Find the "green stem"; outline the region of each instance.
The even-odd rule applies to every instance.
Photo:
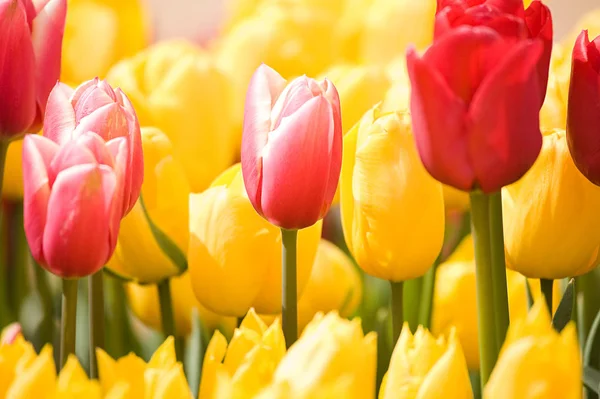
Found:
[[[579,306],[580,319],[578,322],[578,329],[580,332],[580,342],[585,342],[588,333],[593,323],[600,308],[600,290],[598,290],[598,286],[600,286],[600,269],[594,269],[594,270],[576,278],[577,301]],[[600,364],[595,364],[595,366],[600,366]]]
[[[419,311],[418,324],[422,325],[426,328],[429,329],[431,325],[431,318],[433,306],[433,302],[435,283],[436,272],[438,264],[437,260],[432,267],[428,271],[423,278],[423,283],[421,295],[421,301]]]
[[[40,336],[40,341],[45,343],[53,341],[53,338],[55,329],[54,318],[53,296],[48,279],[47,273],[30,255],[29,262],[30,266],[33,270],[33,279],[35,288],[40,298],[44,313],[42,321]]]
[[[470,193],[472,233],[474,243],[476,267],[476,292],[479,348],[480,352],[480,364],[481,384],[483,388],[489,379],[498,355],[498,349],[496,336],[493,287],[494,288],[491,257],[489,215],[489,199],[487,195],[475,191]]]
[[[391,281],[391,310],[392,326],[393,338],[392,347],[395,347],[397,341],[399,337],[402,330],[404,320],[403,315],[403,288],[404,282],[395,282]]]
[[[553,309],[553,282],[555,282],[551,279],[540,279],[540,285],[541,291],[546,302],[547,308],[551,315],[552,315]]]
[[[67,359],[70,354],[75,354],[76,332],[77,297],[78,279],[62,279],[62,310],[61,319],[60,342],[60,369],[66,364]]]
[[[90,378],[98,378],[98,370],[96,356],[96,348],[105,349],[105,321],[103,271],[101,270],[90,276],[88,282],[89,318],[90,327],[89,331],[90,349],[89,357],[90,367]]]
[[[291,230],[281,229],[282,241],[282,326],[287,348],[288,348],[297,340],[298,334],[297,299],[297,238],[298,230]]]
[[[422,301],[424,282],[429,273],[425,275],[426,276],[409,280],[404,283],[403,292],[403,310],[404,320],[408,323],[411,330],[414,334],[419,324],[419,319],[420,309],[425,305]]]
[[[178,336],[176,331],[172,300],[170,284],[170,279],[165,279],[157,284],[160,307],[162,326],[163,332],[166,337],[173,336],[175,343],[176,356],[178,361],[183,361],[182,353],[183,349],[181,340]]]
[[[510,321],[509,315],[505,254],[503,227],[502,199],[500,190],[499,192],[489,195],[489,214],[492,268],[492,276],[494,287],[493,291],[494,297],[494,306],[496,330],[496,335],[498,350],[500,350],[506,335]]]
[[[29,290],[28,278],[27,274],[28,270],[27,264],[29,251],[24,231],[23,208],[23,203],[20,201],[6,201],[8,211],[5,215],[9,234],[8,237],[8,249],[7,253],[8,257],[7,267],[9,284],[8,288],[10,301],[14,316],[18,319],[20,314],[21,306],[27,295]]]

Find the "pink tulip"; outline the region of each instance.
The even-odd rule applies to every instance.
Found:
[[[41,126],[48,96],[60,75],[61,52],[66,13],[66,0],[0,0],[0,135],[0,140],[5,140],[23,133],[37,131]]]
[[[326,79],[320,83],[305,76],[299,77],[288,84],[276,71],[263,64],[255,71],[249,86],[246,99],[241,156],[243,177],[248,196],[256,211],[273,224],[286,229],[300,229],[314,224],[326,214],[334,197],[340,174],[342,151],[342,133],[339,97],[335,86]]]
[[[94,274],[111,258],[115,248],[120,225],[123,190],[123,171],[128,150],[127,138],[115,138],[106,143],[97,133],[85,132],[60,146],[48,138],[36,135],[27,135],[24,140],[23,150],[24,204],[24,223],[26,236],[33,257],[49,271],[63,278],[76,278]]]
[[[62,83],[56,84],[48,99],[46,117],[44,123],[44,135],[60,145],[67,141],[89,132],[94,132],[107,142],[121,136],[127,139],[129,152],[125,154],[126,164],[124,181],[123,216],[132,209],[139,196],[143,179],[143,156],[139,123],[134,109],[128,98],[118,87],[115,91],[107,82],[96,78],[82,84],[74,90]]]

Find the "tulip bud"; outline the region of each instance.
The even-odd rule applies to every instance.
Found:
[[[191,194],[190,199],[190,241],[188,249],[188,260],[192,286],[198,300],[209,310],[223,315],[241,317],[253,306],[260,314],[278,314],[281,310],[281,235],[279,229],[260,217],[253,208],[244,189],[240,164],[238,164],[225,172],[214,181],[212,186],[201,194]],[[298,235],[298,261],[297,265],[298,295],[300,297],[310,275],[321,234],[322,223],[319,222],[309,228],[301,230]]]
[[[464,356],[456,334],[452,330],[447,338],[441,336],[436,339],[420,325],[413,337],[407,323],[405,323],[391,357],[389,368],[383,379],[379,397],[383,399],[388,399],[400,397],[424,399],[447,397],[455,399],[473,399],[473,394]]]
[[[258,213],[274,225],[287,229],[301,229],[312,225],[323,218],[329,209],[336,191],[341,166],[342,146],[342,131],[339,96],[334,85],[327,79],[320,83],[304,76],[287,83],[276,71],[263,64],[256,71],[249,86],[246,101],[241,159],[244,182],[250,201]]]
[[[188,198],[190,190],[183,167],[174,157],[174,149],[166,135],[156,128],[142,128],[141,133],[144,158],[144,181],[141,192],[143,196],[145,212],[139,200],[130,213],[122,220],[117,247],[113,257],[107,267],[123,277],[143,283],[156,283],[166,278],[180,275],[182,271],[161,249],[150,227],[149,219],[157,227],[185,254],[189,239],[188,228]]]
[[[589,182],[577,169],[569,153],[564,130],[555,130],[544,137],[544,143],[540,156],[530,170],[521,180],[503,189],[503,219],[507,266],[531,278],[556,279],[581,275],[586,273],[597,265],[600,245],[600,232],[596,227],[596,221],[600,219],[600,188]]]
[[[582,398],[582,378],[580,352],[575,327],[571,321],[559,335],[552,327],[550,316],[543,300],[538,300],[526,317],[512,323],[509,328],[506,339],[502,347],[498,360],[484,391],[483,399],[498,399],[518,397],[523,399],[546,398],[554,397],[559,398]]]
[[[404,112],[382,114],[381,110],[377,107],[366,113],[360,122],[345,136],[343,164],[341,179],[341,217],[345,240],[358,265],[367,273],[379,278],[392,281],[403,281],[421,276],[430,268],[442,247],[444,231],[444,205],[441,185],[429,176],[420,162],[414,143],[409,114]]]
[[[109,84],[96,78],[83,83],[74,90],[65,85],[58,82],[48,97],[47,112],[43,131],[45,136],[61,145],[72,138],[80,136],[89,132],[94,132],[110,146],[110,142],[116,138],[125,137],[127,152],[119,155],[124,158],[118,161],[123,163],[122,174],[123,186],[121,216],[126,215],[133,207],[138,199],[143,179],[143,158],[139,124],[135,111],[126,95],[119,89],[114,90]]]
[[[174,156],[183,166],[192,192],[200,192],[207,188],[215,177],[234,162],[236,144],[232,132],[230,105],[230,83],[226,77],[216,66],[209,54],[189,43],[182,41],[170,41],[154,45],[132,58],[115,65],[108,74],[108,80],[114,84],[121,86],[130,96],[142,126],[156,126],[167,135],[173,146]]]
[[[176,332],[184,338],[192,332],[192,316],[193,308],[197,309],[203,326],[209,331],[219,329],[230,337],[236,325],[236,319],[232,317],[224,317],[214,313],[207,309],[198,302],[192,289],[189,273],[186,272],[180,276],[169,279],[171,289],[174,315],[176,326]],[[162,326],[158,293],[155,285],[140,285],[130,282],[126,287],[127,299],[133,313],[146,325],[160,331]]]
[[[199,399],[210,399],[214,398],[225,399],[252,398],[271,381],[275,369],[286,352],[285,341],[278,318],[268,327],[256,314],[251,308],[239,327],[235,331],[229,344],[219,331],[215,331],[205,353],[200,386]]]
[[[123,205],[123,171],[126,166],[124,161],[129,149],[127,139],[118,137],[106,143],[97,133],[85,132],[60,146],[46,137],[31,135],[25,136],[23,153],[24,195],[24,216],[25,232],[32,255],[39,263],[52,273],[64,278],[82,277],[95,273],[109,260],[115,248]]]
[[[41,125],[49,93],[59,77],[62,41],[66,14],[66,0],[50,0],[34,2],[30,0],[2,0],[0,4],[0,23],[2,27],[2,40],[0,44],[1,63],[0,80],[0,140],[10,139],[20,134],[37,131]]]
[[[590,43],[587,31],[582,31],[577,40],[573,49],[571,77],[568,100],[567,133],[567,139],[570,151],[576,166],[582,174],[586,176],[593,184],[600,185],[600,83],[600,35]]]

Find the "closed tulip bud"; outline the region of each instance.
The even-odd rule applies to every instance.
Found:
[[[224,74],[218,70],[210,55],[192,44],[182,41],[172,41],[157,44],[140,53],[134,57],[123,61],[112,68],[108,74],[108,81],[119,86],[129,94],[142,126],[155,126],[167,135],[173,146],[174,156],[183,166],[192,192],[200,192],[208,187],[215,177],[234,162],[235,142],[232,133],[230,106],[230,83]]]
[[[556,130],[544,136],[544,145],[537,161],[521,180],[503,189],[503,219],[507,266],[530,278],[556,279],[581,275],[586,273],[598,264],[598,256],[600,245],[600,232],[596,227],[596,220],[600,219],[600,188],[592,184],[578,171],[568,150],[566,136],[564,130]]]
[[[147,46],[149,39],[149,31],[146,20],[146,14],[141,0],[69,0],[69,11],[67,15],[64,35],[61,80],[69,84],[78,85],[93,76],[105,77],[110,67],[123,58],[132,56]]]
[[[326,313],[335,310],[339,312],[342,317],[349,317],[355,312],[362,299],[362,283],[360,275],[349,257],[340,249],[328,241],[321,239],[310,277],[298,304],[299,331],[301,331],[313,318],[319,312]]]
[[[49,93],[58,79],[60,72],[61,50],[66,13],[66,0],[46,0],[42,1],[20,0],[1,0],[0,5],[0,23],[3,27],[0,48],[2,66],[0,73],[0,140],[7,140],[24,133],[37,131],[41,126]]]
[[[411,83],[411,107],[416,144],[423,163],[430,174],[439,181],[465,191],[480,189],[486,193],[491,193],[519,179],[531,166],[539,154],[542,140],[539,127],[539,112],[542,102],[539,89],[537,66],[544,49],[542,41],[525,39],[515,43],[514,39],[504,37],[493,29],[482,26],[476,27],[460,26],[444,34],[420,57],[412,47],[407,53],[407,62]]]
[[[436,338],[420,325],[413,336],[406,323],[402,330],[391,357],[389,368],[383,379],[379,396],[380,399],[404,398],[409,399],[424,399],[446,397],[457,399],[472,399],[473,395],[467,367],[460,343],[455,333],[451,331],[448,337],[440,336]]]
[[[97,133],[85,132],[60,146],[46,137],[31,135],[25,136],[23,152],[24,198],[24,218],[25,232],[32,255],[39,263],[52,273],[64,278],[82,277],[95,273],[109,260],[115,248],[123,206],[123,171],[126,167],[125,160],[129,151],[127,139],[118,137],[107,143]]]
[[[121,169],[123,190],[122,216],[128,213],[134,206],[139,196],[143,178],[143,158],[140,129],[139,123],[134,109],[128,98],[118,87],[115,91],[108,83],[97,78],[83,83],[74,90],[66,85],[59,83],[54,87],[48,99],[47,110],[43,131],[45,136],[57,143],[62,144],[74,137],[80,136],[89,132],[93,132],[105,141],[111,148],[111,141],[117,138],[125,138],[127,153],[119,154],[123,159],[118,161],[125,166]]]
[[[186,272],[180,276],[169,279],[172,296],[173,308],[177,334],[184,337],[190,334],[192,330],[192,315],[193,309],[197,309],[202,325],[210,331],[221,329],[227,336],[231,335],[236,325],[236,319],[232,317],[224,317],[210,311],[200,304],[195,297],[192,288],[189,273]],[[156,285],[141,285],[130,283],[125,286],[129,305],[134,314],[145,324],[157,330],[161,330],[162,325],[158,295]]]
[[[158,228],[185,254],[189,239],[188,226],[188,199],[190,188],[183,167],[174,156],[174,150],[167,136],[161,131],[155,128],[142,128],[141,132],[144,157],[144,181],[141,192],[143,197],[145,212],[139,200],[132,210],[122,221],[116,250],[107,267],[122,277],[144,283],[156,283],[164,279],[181,274],[182,270],[163,252],[154,235],[148,219]]]
[[[325,315],[320,313],[307,325],[298,341],[292,346],[277,368],[273,377],[272,384],[260,397],[274,399],[317,399],[336,398],[359,399],[374,398],[376,373],[376,357],[377,336],[372,332],[364,336],[360,319],[349,320],[340,318],[336,311]]]
[[[188,260],[193,289],[198,300],[208,309],[219,314],[238,317],[243,316],[252,307],[261,314],[278,314],[281,310],[281,235],[279,229],[265,220],[256,213],[245,192],[239,163],[226,171],[214,181],[212,186],[203,193],[190,195],[190,241],[188,249]],[[298,292],[299,298],[310,276],[321,234],[322,223],[319,222],[309,228],[301,230],[298,235],[297,264]]]
[[[513,322],[510,326],[495,367],[487,384],[483,395],[483,399],[520,398],[526,399],[543,398],[551,398],[578,399],[582,398],[582,377],[580,353],[575,327],[572,322],[567,325],[559,335],[552,327],[550,316],[543,300],[538,300],[525,318]]]
[[[305,76],[296,79],[289,83],[274,70],[263,64],[256,71],[248,89],[245,109],[241,159],[244,182],[250,200],[257,212],[274,225],[287,229],[301,229],[312,225],[323,218],[329,209],[337,188],[341,165],[342,149],[342,131],[339,96],[334,85],[327,79],[320,83]]]
[[[390,281],[403,281],[421,276],[430,268],[442,247],[444,231],[444,205],[441,185],[429,176],[420,162],[414,142],[409,114],[405,112],[384,113],[377,107],[366,113],[360,122],[345,136],[343,164],[341,179],[341,217],[345,240],[358,265],[368,274]]]
[[[200,386],[199,399],[252,399],[270,382],[277,367],[286,352],[285,341],[278,318],[268,327],[256,314],[251,308],[239,327],[235,331],[229,344],[219,331],[215,331],[205,353]]]
[[[590,43],[587,31],[582,31],[577,40],[573,49],[571,77],[568,100],[567,133],[567,140],[572,157],[579,171],[595,184],[600,186],[600,159],[599,155],[600,139],[600,35]]]

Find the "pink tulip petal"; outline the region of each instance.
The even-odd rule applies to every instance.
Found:
[[[62,83],[57,83],[49,94],[46,110],[46,116],[44,120],[43,135],[60,144],[70,139],[73,131],[76,125],[75,120],[75,115],[70,100],[73,90],[68,86]]]
[[[479,183],[483,192],[490,193],[519,179],[533,164],[541,150],[542,138],[540,131],[538,114],[540,95],[538,88],[537,65],[543,50],[543,44],[538,40],[521,42],[511,52],[504,54],[503,60],[483,81],[473,99],[469,113],[469,155]]]
[[[324,216],[328,209],[332,201],[338,186],[342,163],[342,156],[343,134],[342,121],[340,107],[340,101],[338,92],[335,86],[327,79],[324,80],[325,88],[325,96],[332,105],[334,124],[333,138],[331,136],[331,161],[329,179],[325,195],[325,204],[327,209],[323,209],[322,216]]]
[[[108,261],[114,249],[110,244],[110,238],[119,228],[112,223],[117,180],[113,170],[103,165],[79,165],[63,171],[58,175],[48,203],[48,218],[44,234],[44,251],[49,271],[63,278],[83,277],[95,273]]]
[[[49,166],[47,171],[50,188],[52,187],[59,173],[64,170],[82,164],[98,164],[94,155],[88,148],[81,145],[75,140],[71,140],[62,145]]]
[[[38,262],[45,263],[43,248],[43,233],[46,222],[47,208],[48,202],[50,195],[50,187],[47,172],[54,157],[59,150],[59,146],[52,141],[44,137],[35,135],[26,135],[24,139],[23,148],[23,169],[24,191],[24,222],[25,232],[32,255]]]
[[[102,88],[100,83],[95,86],[91,86],[86,90],[82,92],[74,107],[76,118],[76,123],[81,123],[81,120],[105,106],[112,105],[118,106],[114,98]],[[114,96],[114,93],[111,94]]]
[[[407,65],[411,83],[411,106],[412,122],[415,139],[419,153],[425,167],[434,178],[441,182],[466,191],[472,189],[475,181],[475,174],[470,163],[466,134],[466,104],[451,91],[441,74],[418,56],[414,48],[409,48],[407,52]]]
[[[262,210],[265,217],[275,225],[290,229],[305,228],[315,223],[322,215],[331,169],[331,161],[335,126],[334,125],[332,106],[324,96],[317,96],[305,103],[296,113],[283,119],[278,129],[270,133],[268,143],[263,149]]]
[[[31,28],[33,24],[33,19],[36,17],[38,8],[32,1],[33,0],[20,0],[23,5],[26,12],[29,27]],[[48,0],[44,0],[44,6],[47,1]],[[36,1],[39,2],[39,0]],[[40,9],[42,8],[41,6]]]
[[[22,3],[18,0],[8,0],[0,2],[0,133],[0,138],[11,136],[27,132],[30,126],[34,121],[36,114],[35,79],[35,60],[26,13]]]
[[[131,176],[129,162],[130,161],[129,152],[130,143],[126,138],[122,137],[113,139],[107,142],[107,146],[113,157],[114,161],[114,168],[118,183],[119,191],[117,197],[122,199],[122,203],[119,209],[120,213],[120,217],[124,217],[131,209],[135,204],[139,196],[139,189],[132,206],[131,189]]]
[[[127,116],[123,108],[114,101],[95,110],[80,120],[73,133],[75,137],[89,131],[96,133],[106,141],[116,137],[127,137],[129,132],[127,120]]]
[[[98,85],[99,81],[97,77],[95,78],[87,81],[80,84],[73,92],[70,99],[72,107],[75,108],[79,100],[85,92],[86,92],[90,89]]]
[[[133,208],[139,197],[144,177],[144,162],[140,126],[134,109],[129,99],[119,88],[115,92],[118,100],[120,99],[126,112],[129,134],[129,167],[130,173],[128,174],[129,180],[126,186],[126,202],[128,202],[125,213],[126,214]]]
[[[310,85],[311,80],[304,76],[297,78],[288,84],[279,96],[271,111],[271,125],[269,130],[275,130],[281,122],[282,118],[286,117],[294,113],[308,101],[317,95],[321,94],[320,88],[318,92],[314,93]]]
[[[271,125],[271,110],[275,105],[277,99],[285,87],[286,81],[273,69],[262,63],[256,70],[252,76],[246,97],[246,105],[244,111],[244,126],[242,138],[242,150],[241,157],[244,182],[249,199],[260,214],[260,200],[262,181],[262,161],[261,154],[264,147],[267,143],[267,138]]]
[[[112,167],[114,166],[114,160],[113,156],[106,143],[100,136],[95,133],[91,132],[86,132],[74,139],[77,145],[85,148],[91,152],[94,156],[96,162]]]

